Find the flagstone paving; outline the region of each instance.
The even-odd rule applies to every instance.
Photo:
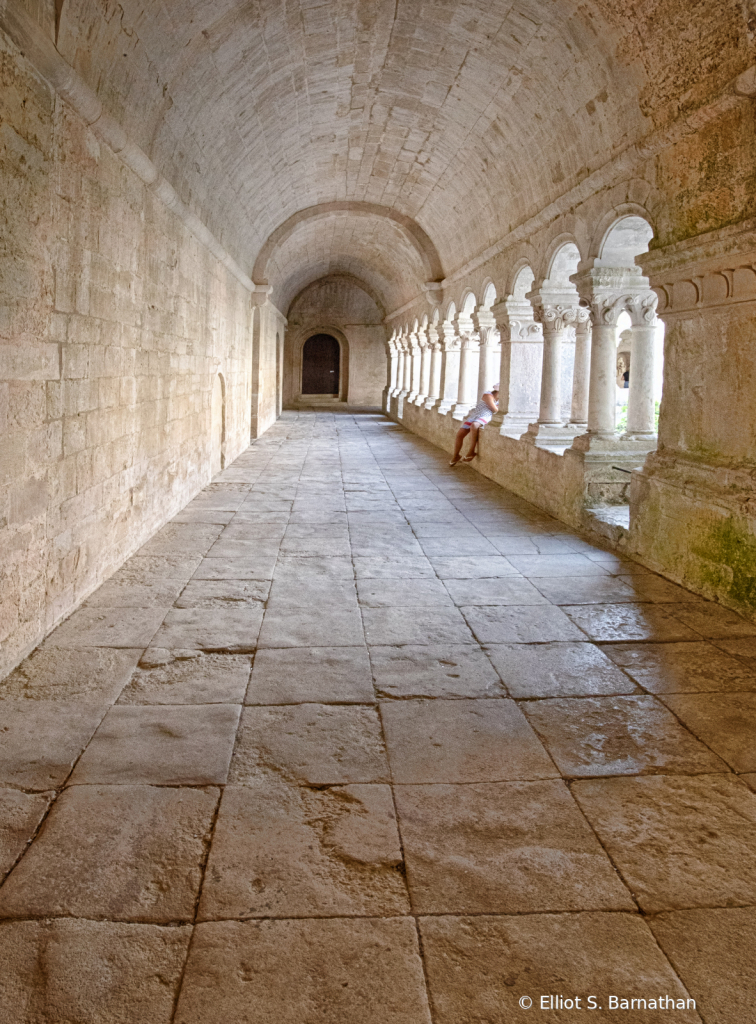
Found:
[[[47,638],[0,686],[0,1016],[4,1024],[496,1024],[569,1019],[568,1011],[540,998],[597,999],[592,1021],[628,1021],[621,999],[669,1000],[631,1019],[746,1024],[756,932],[756,626],[621,557],[609,556],[549,516],[464,466],[449,469],[447,456],[378,414],[287,413]]]

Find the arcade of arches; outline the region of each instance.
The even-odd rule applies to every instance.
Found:
[[[630,1020],[621,999],[655,1000],[635,1019],[683,1021],[744,1024],[753,1012],[756,924],[756,2],[743,0],[0,0],[0,1002],[3,1024],[228,1024],[468,1024],[567,1019],[553,999],[598,998],[597,1021]],[[480,394],[499,380],[501,402],[472,463],[449,467],[455,433]]]

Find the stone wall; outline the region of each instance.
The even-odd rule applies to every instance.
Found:
[[[382,322],[384,312],[375,298],[367,293],[364,286],[346,276],[334,275],[317,281],[304,289],[292,303],[288,315],[288,326],[285,345],[284,404],[291,406],[299,400],[301,384],[301,351],[305,341],[315,333],[330,333],[339,340],[342,350],[341,366],[342,386],[341,400],[353,406],[380,406],[382,393],[386,383],[386,329]]]
[[[222,461],[229,462],[249,444],[252,394],[252,312],[249,294],[140,180],[56,97],[13,46],[0,37],[0,165],[3,232],[0,271],[0,677],[207,483],[221,458],[212,451],[211,396],[220,373],[225,406]],[[261,430],[275,418],[275,347],[271,375],[269,344],[262,359]]]

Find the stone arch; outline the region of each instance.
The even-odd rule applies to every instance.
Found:
[[[487,279],[482,290],[482,297],[480,305],[480,308],[489,311],[496,302],[498,297],[496,286],[490,279]]]
[[[563,286],[568,290],[573,290],[574,286],[570,279],[577,270],[581,257],[579,246],[572,235],[563,235],[552,243],[547,263],[546,279],[553,285]]]
[[[267,267],[272,255],[294,232],[304,222],[317,218],[325,218],[335,213],[347,213],[358,216],[375,216],[387,218],[400,226],[407,240],[420,256],[429,282],[443,280],[444,274],[440,256],[429,235],[411,218],[391,208],[368,202],[344,200],[318,204],[298,211],[277,227],[268,237],[259,252],[253,268],[252,277],[256,284],[267,284]]]
[[[535,273],[529,261],[522,260],[513,275],[509,291],[509,295],[517,301],[525,301],[530,302],[527,298],[528,293],[532,290],[535,280]]]
[[[477,305],[477,299],[475,294],[471,289],[467,289],[464,293],[459,308],[460,314],[467,317],[471,316]]]
[[[604,231],[597,249],[600,265],[619,267],[636,267],[636,257],[648,251],[649,245],[654,233],[654,228],[645,212],[641,213],[635,210],[629,210],[619,214],[615,211]]]

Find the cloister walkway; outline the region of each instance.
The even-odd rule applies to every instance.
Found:
[[[207,1024],[489,1024],[573,1019],[566,1010],[540,1008],[541,997],[598,1001],[592,1020],[746,1022],[756,929],[756,627],[639,567],[590,545],[561,524],[418,439],[381,416],[287,413],[136,554],[0,686],[0,985],[3,1024],[51,1021]],[[674,1000],[676,1009],[629,1016],[619,999]]]

